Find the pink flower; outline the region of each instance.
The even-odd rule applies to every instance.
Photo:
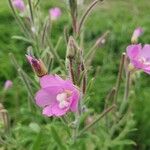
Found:
[[[28,61],[37,75],[37,76],[41,77],[47,74],[47,70],[44,64],[41,59],[37,59],[29,55],[26,55],[26,57]]]
[[[36,104],[41,107],[43,108],[43,114],[49,117],[54,116],[60,116],[64,115],[69,111],[76,112],[78,108],[78,102],[80,98],[79,90],[77,89],[73,83],[69,80],[64,80],[57,75],[46,75],[41,78],[40,77],[40,82],[41,88],[36,94],[35,96]]]
[[[4,90],[7,90],[11,88],[13,84],[14,83],[10,80],[7,80],[4,85]]]
[[[49,11],[50,16],[51,20],[56,20],[61,16],[61,12],[60,8],[56,7],[55,8],[51,8]]]
[[[140,27],[139,27],[135,29],[132,36],[131,41],[133,44],[138,42],[138,38],[143,34],[143,29]]]
[[[129,58],[131,63],[135,68],[140,69],[149,74],[150,74],[150,44],[145,44],[143,48],[142,49],[142,45],[140,44],[136,44],[138,45],[129,45],[127,48],[127,55]]]
[[[12,5],[17,9],[20,11],[24,11],[25,9],[25,5],[23,0],[12,0]]]

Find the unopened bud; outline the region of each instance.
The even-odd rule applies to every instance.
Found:
[[[12,5],[21,12],[23,12],[24,11],[26,6],[25,5],[23,0],[12,0]]]
[[[67,50],[67,56],[66,54],[67,58],[74,58],[76,54],[77,49],[78,49],[77,45],[74,39],[72,39],[74,38],[70,36],[68,43]]]
[[[50,18],[53,22],[54,21],[58,19],[61,15],[61,9],[57,7],[53,8],[52,8],[49,10]]]
[[[14,83],[10,80],[7,80],[4,85],[4,90],[7,90],[11,88],[13,84]]]
[[[6,109],[2,108],[1,110],[0,108],[0,118],[2,121],[3,126],[4,125],[5,130],[7,130],[8,132],[9,128],[9,122],[8,111]]]
[[[32,67],[38,77],[41,77],[47,74],[48,72],[42,60],[40,59],[33,58],[32,56],[26,55],[28,61]]]

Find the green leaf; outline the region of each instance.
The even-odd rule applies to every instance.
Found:
[[[58,134],[58,133],[54,127],[52,125],[51,127],[51,131],[53,138],[57,144],[58,147],[62,150],[66,150],[66,148],[63,144],[61,139]]]
[[[136,145],[136,143],[134,141],[127,139],[123,140],[116,140],[112,141],[111,147],[112,147],[120,145]]]
[[[20,36],[12,36],[12,39],[20,40],[28,43],[33,43],[33,41],[24,37]]]
[[[36,138],[31,148],[31,150],[40,150],[41,149],[40,146],[42,140],[42,136],[45,136],[41,134],[43,133],[41,132],[40,131]]]

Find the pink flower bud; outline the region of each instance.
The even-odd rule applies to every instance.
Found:
[[[14,83],[10,80],[7,80],[4,85],[4,90],[7,90],[11,88],[13,84]]]
[[[17,9],[22,12],[23,11],[25,10],[25,5],[23,0],[12,0],[12,5]]]
[[[31,57],[33,56],[26,55],[26,57],[28,61],[37,75],[39,77],[41,77],[47,74],[47,70],[43,62],[42,61],[42,60]]]
[[[51,8],[49,11],[50,17],[50,19],[54,21],[55,20],[56,20],[61,16],[61,12],[60,8],[56,7],[55,8]]]
[[[131,41],[131,43],[136,44],[138,42],[138,38],[143,34],[143,29],[140,27],[139,27],[135,29],[132,36]]]

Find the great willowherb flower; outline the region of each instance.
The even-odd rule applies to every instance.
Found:
[[[130,62],[136,69],[140,69],[149,74],[150,74],[150,44],[145,44],[143,48],[142,49],[142,45],[141,44],[137,44],[135,45],[129,45],[127,48],[127,56],[129,57],[130,61]]]
[[[135,29],[132,36],[131,41],[132,44],[136,44],[138,42],[138,38],[143,34],[143,29],[140,27],[139,27]]]
[[[12,0],[12,5],[17,9],[22,12],[23,11],[25,10],[25,5],[23,0]]]
[[[11,88],[13,84],[14,83],[10,80],[6,80],[5,84],[4,85],[4,90],[7,90]]]
[[[46,75],[39,79],[41,80],[40,81],[41,89],[36,93],[35,97],[36,103],[38,106],[43,108],[43,115],[45,115],[49,117],[54,116],[60,116],[64,115],[68,112],[70,111],[75,112],[78,110],[78,103],[80,98],[80,94],[79,91],[75,85],[69,80],[64,80],[60,77],[57,75]]]
[[[29,55],[26,55],[26,57],[28,61],[37,75],[39,77],[41,77],[47,74],[47,70],[42,60],[41,59],[37,59]]]
[[[54,21],[55,20],[56,20],[61,16],[61,12],[60,8],[56,7],[55,8],[51,8],[49,11],[50,17],[50,19]]]

